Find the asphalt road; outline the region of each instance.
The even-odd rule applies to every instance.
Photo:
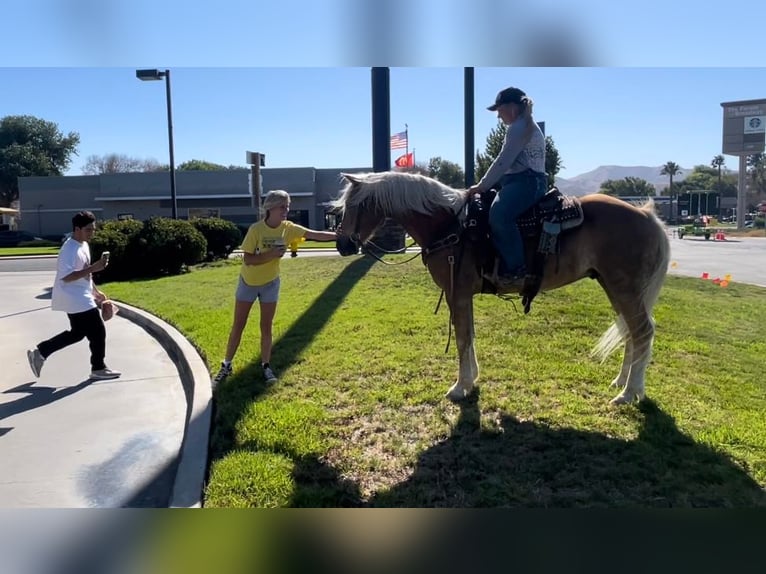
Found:
[[[701,277],[703,273],[708,273],[710,279],[721,278],[729,274],[732,282],[746,283],[766,287],[766,238],[760,237],[733,238],[722,241],[706,240],[702,238],[694,238],[686,236],[683,240],[671,236],[671,259],[670,274],[695,277]]]

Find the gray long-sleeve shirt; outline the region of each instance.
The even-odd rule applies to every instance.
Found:
[[[522,172],[528,169],[541,173],[545,173],[545,137],[536,122],[531,137],[525,145],[524,137],[528,121],[524,118],[519,118],[507,127],[503,145],[499,153],[481,180],[476,184],[483,190],[488,189],[498,182],[503,175]]]

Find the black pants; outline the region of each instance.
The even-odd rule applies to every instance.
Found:
[[[105,369],[106,332],[104,323],[97,307],[84,312],[68,314],[71,330],[62,332],[52,338],[40,343],[37,347],[43,357],[46,358],[57,351],[82,340],[87,337],[90,346],[92,370]]]

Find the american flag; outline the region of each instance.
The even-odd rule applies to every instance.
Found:
[[[390,145],[391,149],[399,149],[407,147],[407,132],[403,131],[395,134],[391,136],[390,141]]]

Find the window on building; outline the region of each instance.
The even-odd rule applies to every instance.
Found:
[[[309,214],[308,210],[290,210],[286,218],[291,221],[304,227],[309,227]]]
[[[220,208],[188,208],[188,219],[197,218],[220,218]]]
[[[338,224],[337,219],[337,214],[333,212],[326,211],[324,214],[325,229],[335,230]]]

